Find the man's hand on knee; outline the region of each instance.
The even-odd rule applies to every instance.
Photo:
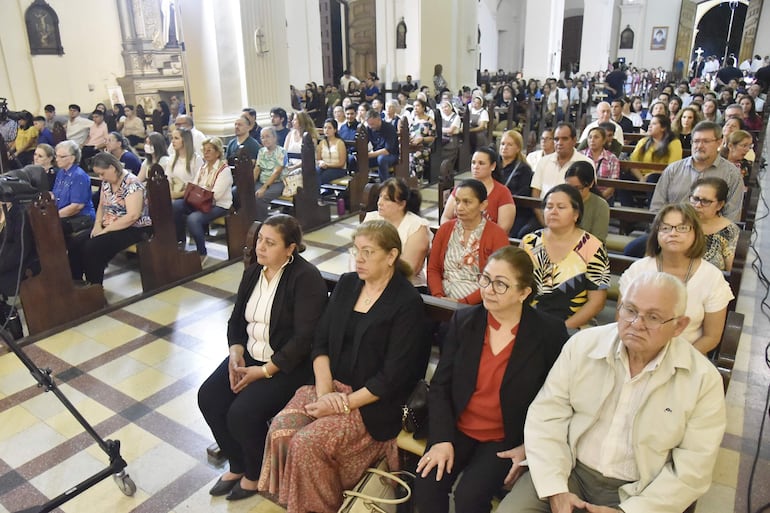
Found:
[[[585,509],[588,504],[573,493],[567,492],[557,494],[549,497],[549,501],[552,513],[571,513],[576,508],[580,508]]]

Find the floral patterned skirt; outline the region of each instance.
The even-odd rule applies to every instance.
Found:
[[[395,439],[384,442],[375,441],[367,431],[358,408],[345,415],[332,415],[318,419],[309,416],[305,411],[305,405],[317,401],[315,386],[309,385],[300,388],[282,411],[274,417],[268,432],[263,463],[258,486],[259,490],[278,496],[279,502],[287,507],[287,513],[335,513],[343,502],[343,491],[354,487],[368,467],[372,466],[384,455],[391,470],[398,469],[398,453]],[[335,392],[352,393],[350,386],[334,381]]]

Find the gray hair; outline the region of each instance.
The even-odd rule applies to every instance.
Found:
[[[80,146],[75,142],[71,140],[66,140],[57,144],[56,147],[57,150],[61,148],[66,149],[70,155],[74,156],[75,160],[74,165],[79,165],[81,158],[81,153]]]
[[[651,287],[659,289],[664,289],[666,293],[672,293],[676,299],[674,315],[681,316],[685,313],[687,301],[687,293],[685,284],[678,278],[668,273],[657,271],[649,271],[638,275],[630,284],[624,296],[628,296],[633,290],[644,287]]]

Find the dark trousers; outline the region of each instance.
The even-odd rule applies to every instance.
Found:
[[[454,511],[465,513],[488,513],[491,508],[491,499],[502,489],[504,480],[511,467],[511,459],[497,457],[496,453],[513,448],[502,442],[480,442],[471,438],[456,430],[454,446],[454,466],[451,474],[445,473],[441,481],[436,481],[435,469],[425,478],[417,476],[415,480],[414,500],[418,513],[447,513],[449,509],[449,494],[459,474],[463,472],[462,478],[456,487],[454,495],[455,506]]]
[[[382,184],[390,177],[390,167],[395,165],[398,161],[398,156],[396,155],[386,154],[388,155],[380,155],[375,158],[369,159],[370,168],[376,166],[378,169],[379,177]]]
[[[139,228],[131,227],[125,229],[106,233],[92,238],[89,231],[83,231],[74,236],[68,255],[73,279],[80,280],[85,273],[85,280],[93,284],[99,284],[103,282],[105,270],[111,259],[119,252],[137,243],[150,236],[152,232],[151,227]]]
[[[228,372],[229,358],[226,358],[201,386],[198,392],[198,405],[220,448],[229,461],[231,472],[238,474],[243,473],[248,480],[258,480],[261,469],[269,420],[280,411],[291,398],[299,387],[310,381],[311,373],[308,365],[288,373],[278,372],[270,379],[261,379],[251,383],[237,395],[231,391]],[[244,356],[246,366],[262,365],[263,362],[256,362],[247,351]]]
[[[207,250],[205,244],[205,232],[207,227],[211,221],[226,214],[227,210],[221,207],[214,205],[210,211],[206,213],[196,210],[188,205],[183,198],[172,201],[172,208],[175,225],[177,242],[185,242],[185,229],[194,240],[196,245],[196,249],[199,255],[207,255]]]

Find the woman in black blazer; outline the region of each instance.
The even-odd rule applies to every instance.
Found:
[[[401,245],[397,230],[389,223],[381,220],[364,222],[355,231],[351,252],[355,258],[356,273],[343,274],[334,290],[319,327],[312,353],[315,385],[301,388],[271,423],[260,482],[260,490],[279,495],[279,503],[286,505],[288,513],[306,512],[335,513],[343,500],[342,490],[353,488],[367,467],[386,456],[391,470],[398,466],[396,438],[400,430],[400,408],[425,371],[430,348],[429,339],[422,334],[424,307],[420,296],[408,279],[412,270],[400,259]]]
[[[454,493],[455,511],[466,513],[489,513],[491,498],[505,486],[511,486],[521,472],[520,462],[525,458],[523,430],[528,406],[537,394],[568,335],[563,321],[535,310],[526,301],[535,288],[532,262],[525,251],[516,247],[508,246],[493,253],[478,280],[484,304],[457,311],[451,320],[440,361],[430,385],[428,448],[418,463],[414,497],[418,510],[422,513],[448,512],[450,491],[458,475],[465,472]]]
[[[310,353],[313,336],[327,301],[327,287],[318,270],[299,255],[302,244],[302,232],[296,219],[287,215],[275,215],[265,220],[260,229],[256,244],[257,263],[245,269],[228,326],[229,355],[202,385],[198,395],[199,406],[222,452],[229,460],[229,470],[223,474],[210,491],[210,495],[227,495],[227,500],[238,500],[255,494],[263,456],[268,421],[283,407],[299,387],[309,382],[311,375]]]

